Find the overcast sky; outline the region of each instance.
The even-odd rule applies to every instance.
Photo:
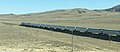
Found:
[[[20,14],[29,13],[40,12],[52,10],[59,9],[67,9],[76,8],[80,8],[95,9],[102,9],[109,8],[113,6],[118,5],[120,4],[120,0],[0,0],[0,13],[3,14],[8,13],[6,14],[11,13]]]

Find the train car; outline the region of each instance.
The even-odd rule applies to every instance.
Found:
[[[66,28],[66,26],[58,26],[58,29],[63,30],[67,29]]]
[[[120,30],[105,30],[105,28],[102,32],[102,34],[106,34],[112,36],[116,36],[120,35]]]
[[[40,26],[40,24],[32,24],[32,27],[39,28]]]
[[[76,31],[78,31],[84,33],[86,32],[88,28],[78,27],[76,27]]]
[[[21,26],[25,26],[26,23],[23,22],[19,25]]]
[[[25,26],[31,27],[33,25],[30,23],[25,23]]]
[[[46,24],[41,24],[41,27],[44,28],[46,27]]]
[[[102,30],[103,29],[100,29],[88,28],[87,32],[89,33],[96,34],[101,34]]]
[[[32,23],[27,23],[23,22],[19,25],[22,26],[28,26]]]
[[[77,28],[76,27],[70,26],[66,26],[66,30],[73,31]]]
[[[42,28],[42,24],[39,24],[39,28]]]
[[[36,24],[31,24],[31,27],[36,27]]]
[[[57,29],[58,27],[58,25],[51,25],[52,30],[53,29]]]
[[[36,24],[37,28],[40,28],[41,26],[41,24]]]
[[[49,29],[51,28],[51,25],[50,24],[46,24],[45,27]]]

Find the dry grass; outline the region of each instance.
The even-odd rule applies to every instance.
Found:
[[[57,24],[60,25],[71,25],[85,27],[101,28],[110,29],[120,29],[119,27],[120,25],[119,15],[120,13],[114,12],[100,12],[90,11],[85,13],[79,14],[75,14],[68,12],[70,13],[64,12],[60,12],[44,14],[34,14],[26,15],[6,16],[1,16],[0,19],[0,50],[4,50],[4,51],[8,50],[12,50],[22,52],[71,52],[72,45],[71,44],[72,39],[70,38],[73,37],[69,34],[62,33],[58,32],[52,32],[48,30],[38,29],[32,28],[22,27],[17,24],[20,24],[22,22],[41,23]],[[119,46],[120,48],[120,42],[117,42],[111,41],[111,43],[109,46],[109,42],[105,40],[101,40],[88,37],[76,36],[74,36],[74,52],[111,52],[120,52]],[[65,14],[66,13],[68,14]]]

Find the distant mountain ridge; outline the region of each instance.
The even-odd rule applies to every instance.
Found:
[[[37,14],[39,14],[37,15],[42,14],[48,14],[57,13],[61,14],[62,13],[66,15],[69,14],[80,14],[88,12],[91,13],[97,12],[108,11],[116,12],[120,12],[120,5],[116,5],[118,6],[114,6],[111,8],[99,10],[91,10],[83,8],[79,8],[67,9],[59,9],[48,11],[35,13],[23,14],[25,15],[29,15],[34,14],[32,15]]]
[[[47,14],[62,14],[66,15],[71,14],[80,14],[88,12],[92,11],[91,10],[80,8],[76,8],[72,9],[58,9],[49,11],[41,12],[33,13],[23,14],[21,15],[27,16],[34,15]]]
[[[79,8],[76,8],[72,9],[60,9],[49,11],[42,12],[43,14],[48,13],[53,13],[62,12],[75,13],[84,13],[84,12],[89,10],[87,9]]]
[[[106,9],[103,9],[99,10],[101,9],[96,10],[98,9],[92,10],[91,10],[83,8],[79,8],[67,9],[59,9],[47,11],[42,12],[30,13],[26,14],[22,14],[20,15],[27,16],[33,15],[46,14],[51,14],[56,13],[68,15],[69,14],[81,14],[89,12],[88,13],[102,12],[107,11],[116,12],[120,12],[120,5],[116,5],[118,6],[114,6],[110,8]],[[8,14],[0,14],[0,16],[8,16],[17,15],[15,14],[12,13]]]
[[[111,8],[107,9],[104,10],[107,11],[118,12],[120,12],[120,5],[118,5]]]

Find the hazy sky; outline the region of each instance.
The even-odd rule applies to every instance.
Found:
[[[80,8],[95,9],[100,9],[109,8],[116,5],[120,4],[120,0],[0,0],[0,12],[1,14],[8,13],[17,13],[15,14],[29,13],[40,12],[52,10],[57,9],[63,9],[76,8]]]

